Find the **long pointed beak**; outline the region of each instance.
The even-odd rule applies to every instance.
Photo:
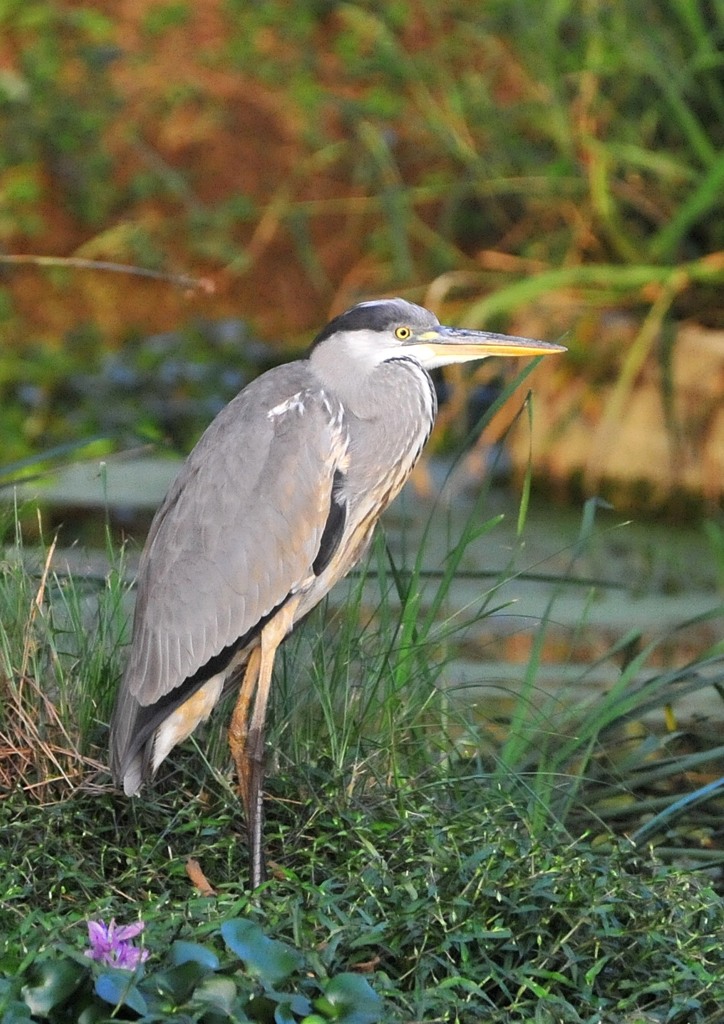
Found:
[[[529,357],[559,353],[566,351],[565,346],[521,337],[451,327],[440,325],[413,336],[408,343],[413,348],[424,364],[430,367],[485,358],[491,356],[514,357]]]

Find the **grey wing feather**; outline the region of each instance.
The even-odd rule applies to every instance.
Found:
[[[141,561],[131,654],[119,697],[119,712],[126,693],[141,705],[153,704],[174,690],[210,660],[247,633],[294,592],[308,585],[330,510],[335,473],[345,461],[347,441],[340,408],[328,399],[303,364],[291,364],[267,373],[249,386],[220,413],[191,453],[154,520]]]

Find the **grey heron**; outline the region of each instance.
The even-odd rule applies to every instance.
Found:
[[[191,452],[155,516],[140,561],[131,646],[111,722],[111,770],[127,795],[136,794],[172,750],[206,719],[227,688],[241,683],[228,733],[249,835],[251,887],[256,888],[265,877],[262,844],[264,727],[276,649],[295,626],[358,561],[368,546],[376,521],[404,485],[430,434],[438,408],[430,369],[493,356],[538,356],[564,351],[561,345],[445,326],[429,310],[398,298],[363,302],[334,318],[317,336],[306,358],[270,369],[245,387],[215,418]]]

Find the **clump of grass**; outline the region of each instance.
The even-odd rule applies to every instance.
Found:
[[[322,842],[308,829],[307,838],[323,865],[314,864],[312,878],[322,886],[328,877],[338,880],[331,883],[336,942],[347,937],[352,962],[375,966],[395,994],[403,1020],[525,1021],[533,1011],[547,1011],[551,1020],[575,1020],[577,1014],[607,1011],[612,1021],[625,1011],[693,1006],[702,993],[716,993],[708,1004],[711,1011],[719,999],[711,898],[690,878],[678,891],[673,876],[626,844],[611,847],[605,857],[558,826],[538,835],[515,804],[493,787],[486,791],[480,780],[466,792],[459,784],[423,794],[406,792],[407,814],[323,811],[313,822]],[[337,847],[330,835],[353,842],[340,872]],[[678,951],[675,968],[666,947],[675,934]],[[303,880],[310,868],[300,866]],[[295,889],[299,875],[289,880]]]
[[[611,830],[658,844],[664,856],[717,872],[723,866],[720,815],[724,749],[703,722],[698,733],[680,727],[671,706],[691,694],[709,689],[714,709],[724,687],[724,650],[718,641],[672,669],[664,667],[672,630],[647,638],[633,629],[547,696],[539,681],[548,634],[555,624],[556,602],[576,580],[576,565],[594,536],[595,501],[586,506],[579,538],[573,546],[567,573],[553,586],[550,601],[534,631],[528,663],[520,666],[520,683],[491,719],[477,712],[473,700],[442,681],[447,664],[455,657],[468,629],[502,608],[497,591],[517,571],[510,565],[496,578],[482,578],[479,596],[470,607],[458,608],[449,589],[467,548],[476,538],[495,530],[497,521],[480,516],[483,494],[459,537],[453,538],[440,573],[425,568],[424,541],[410,565],[394,562],[379,536],[366,570],[350,587],[340,608],[325,611],[285,649],[275,697],[276,731],[272,746],[282,771],[293,766],[299,780],[314,779],[320,766],[333,773],[348,798],[374,799],[374,791],[391,793],[410,785],[423,791],[441,780],[471,778],[495,786],[528,809],[532,827],[545,831],[554,820],[579,835],[590,829],[604,840]],[[608,665],[612,685],[581,706],[589,676]],[[710,611],[680,623],[680,633],[722,619],[722,604],[714,598]],[[559,638],[556,645],[563,662],[568,650]],[[657,731],[649,722],[657,716],[666,727]],[[317,781],[305,783],[312,792]]]
[[[189,800],[197,781],[179,771],[169,792],[122,808],[108,795],[74,794],[71,824],[67,808],[42,809],[30,804],[10,834],[2,919],[5,948],[0,950],[0,973],[30,975],[30,965],[78,952],[86,943],[86,917],[144,918],[149,973],[165,969],[175,939],[200,943],[221,956],[220,923],[242,917],[261,925],[265,933],[303,951],[310,973],[324,982],[344,972],[362,975],[384,1002],[384,1021],[523,1022],[533,1017],[556,1022],[598,1018],[621,1024],[636,1013],[692,1024],[715,1020],[724,992],[719,966],[719,938],[724,922],[721,900],[689,873],[674,872],[627,842],[613,843],[603,852],[554,823],[546,830],[536,831],[520,806],[498,788],[479,780],[439,780],[422,791],[413,784],[370,800],[346,798],[338,778],[318,769],[315,790],[300,800],[295,775],[277,776],[269,809],[269,852],[279,866],[263,892],[250,896],[236,880],[245,872],[246,853],[238,822],[223,793],[206,791],[203,800]],[[194,896],[185,875],[184,861],[197,856],[217,895]],[[3,819],[11,810],[7,802],[0,809]]]
[[[41,802],[63,796],[104,769],[101,762],[109,700],[119,672],[120,639],[122,632],[124,584],[121,553],[112,555],[115,566],[101,581],[83,581],[54,567],[55,541],[33,553],[25,551],[17,517],[12,543],[5,547],[0,561],[0,790],[5,796],[18,789]]]
[[[518,570],[511,564],[498,578],[481,577],[478,597],[464,609],[456,608],[451,584],[475,538],[494,530],[498,520],[485,515],[485,492],[459,535],[452,537],[438,572],[427,569],[423,543],[412,558],[390,552],[380,534],[364,571],[351,581],[344,607],[319,613],[285,648],[277,680],[266,842],[273,873],[265,893],[245,893],[246,846],[221,726],[211,728],[201,749],[177,752],[141,801],[128,801],[78,783],[99,770],[111,685],[116,675],[124,583],[118,570],[93,595],[95,626],[89,630],[82,583],[53,574],[47,554],[36,577],[8,559],[3,579],[5,608],[15,608],[15,618],[3,618],[3,680],[26,700],[21,716],[11,701],[3,711],[6,734],[26,732],[36,758],[0,807],[6,887],[0,908],[0,970],[12,976],[83,944],[87,917],[128,919],[130,907],[145,919],[150,971],[170,969],[165,955],[175,939],[206,943],[220,956],[219,923],[243,917],[303,952],[319,983],[351,970],[363,974],[385,1002],[385,1021],[511,1022],[531,1020],[628,1022],[636,1014],[690,1024],[714,1020],[724,996],[718,964],[718,937],[724,924],[720,899],[690,871],[676,870],[653,858],[648,843],[662,841],[667,859],[712,868],[716,853],[716,825],[696,818],[718,798],[691,779],[695,767],[717,768],[718,748],[684,756],[643,736],[621,756],[617,731],[687,688],[722,679],[722,652],[714,648],[674,671],[654,667],[655,645],[624,636],[607,655],[623,661],[618,683],[598,700],[560,716],[560,699],[542,706],[532,701],[546,631],[554,617],[556,592],[539,628],[517,701],[498,745],[491,745],[488,724],[439,682],[464,630],[498,607],[500,583]],[[73,751],[59,783],[53,721],[40,699],[49,701]],[[193,896],[184,863],[195,856],[217,896]],[[593,531],[593,505],[588,506],[567,579]],[[641,843],[615,837],[603,820],[640,834]],[[66,799],[39,807],[35,795]],[[81,705],[89,708],[83,720],[72,718]],[[196,1006],[189,1019],[206,1019]]]

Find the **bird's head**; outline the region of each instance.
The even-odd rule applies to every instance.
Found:
[[[325,350],[325,354],[342,353],[359,361],[368,371],[386,361],[405,357],[414,359],[427,370],[449,364],[483,359],[490,356],[529,357],[565,351],[564,346],[535,340],[442,325],[431,311],[400,298],[393,298],[359,303],[333,319],[316,337],[311,350]]]

